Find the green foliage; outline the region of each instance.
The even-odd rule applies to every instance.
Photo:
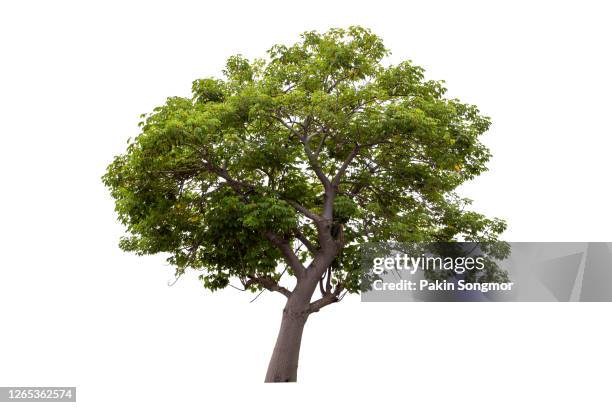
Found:
[[[140,254],[169,253],[179,275],[188,267],[205,271],[201,278],[206,287],[215,290],[228,286],[231,276],[245,281],[252,276],[278,279],[277,267],[285,262],[280,250],[265,237],[271,233],[297,247],[296,229],[316,243],[315,229],[295,205],[321,215],[324,191],[305,150],[305,143],[297,135],[304,135],[323,172],[332,179],[356,145],[360,150],[341,177],[334,205],[334,225],[342,225],[346,245],[332,266],[337,272],[334,278],[354,293],[359,288],[357,244],[368,241],[493,240],[505,227],[504,223],[464,209],[469,202],[456,197],[453,191],[461,184],[485,171],[490,153],[477,139],[491,124],[475,107],[446,97],[443,83],[425,79],[423,69],[407,61],[392,67],[381,62],[388,53],[380,38],[363,28],[352,27],[320,33],[307,31],[295,45],[275,45],[268,51],[267,59],[251,61],[239,55],[228,59],[223,78],[205,78],[194,81],[190,98],[173,97],[143,117],[141,132],[109,166],[103,180],[114,198],[119,219],[126,227],[127,235],[119,242],[122,249]],[[313,257],[302,247],[297,254],[304,260]]]

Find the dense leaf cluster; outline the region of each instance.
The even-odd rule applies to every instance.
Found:
[[[191,97],[173,97],[142,118],[141,132],[129,145],[125,154],[115,157],[103,178],[115,201],[120,221],[126,226],[127,236],[120,241],[122,249],[140,254],[167,253],[180,275],[188,267],[204,271],[201,278],[205,286],[213,290],[227,286],[233,276],[253,290],[279,280],[279,265],[288,263],[277,242],[287,242],[304,263],[315,257],[319,244],[315,227],[307,212],[322,216],[325,192],[320,173],[332,180],[338,174],[332,221],[335,235],[342,234],[342,250],[330,268],[334,283],[351,292],[359,289],[357,244],[368,241],[406,241],[493,240],[504,228],[504,223],[464,209],[469,202],[452,193],[459,185],[485,171],[490,154],[477,138],[489,128],[489,119],[481,115],[476,107],[446,97],[443,83],[424,79],[423,69],[407,61],[390,67],[381,63],[388,52],[379,37],[358,26],[321,33],[306,32],[297,44],[272,46],[266,59],[250,61],[238,55],[228,59],[223,77],[194,80]]]

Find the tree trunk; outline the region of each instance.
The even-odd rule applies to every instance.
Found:
[[[298,282],[288,299],[284,308],[279,332],[264,382],[296,382],[300,347],[304,327],[310,313],[310,302],[319,280],[325,270],[333,258],[333,256],[322,266],[317,267],[320,263],[315,260],[308,270],[306,279]]]
[[[265,382],[295,382],[297,379],[297,373],[299,354],[303,330],[308,316],[303,310],[297,310],[291,307],[291,298],[284,309],[279,332],[265,378]]]

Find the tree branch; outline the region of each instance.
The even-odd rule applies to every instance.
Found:
[[[316,222],[318,222],[322,221],[322,218],[318,215],[309,210],[300,204],[292,200],[283,198],[284,202],[285,201],[297,210],[308,218]]]
[[[322,297],[326,295],[326,292],[323,286],[323,281],[325,277],[325,274],[329,272],[327,270],[324,275],[319,279],[319,289]]]
[[[317,159],[314,154],[310,148],[308,140],[304,137],[300,137],[307,157],[311,167],[327,191],[331,187],[331,183],[327,176],[323,172]]]
[[[264,234],[266,238],[278,248],[279,248],[284,258],[295,273],[296,277],[300,279],[304,277],[306,273],[306,269],[301,262],[291,247],[288,240],[279,237],[275,234],[271,232],[265,232]]]
[[[276,120],[286,128],[295,136],[301,139],[301,136],[298,131],[297,131],[283,120],[282,118],[275,115],[271,115],[272,118]]]
[[[317,248],[297,227],[294,231],[296,238],[301,241],[304,245],[310,252],[314,254],[316,252]]]
[[[254,284],[258,284],[270,291],[278,292],[282,294],[288,298],[292,293],[291,291],[284,287],[280,285],[275,281],[271,278],[267,277],[258,277],[250,275],[248,281],[244,282],[244,286],[245,290]]]
[[[315,158],[318,158],[326,140],[328,135],[327,132],[323,132],[321,139],[317,148],[315,152],[314,153]]]
[[[342,284],[338,284],[333,292],[327,294],[316,301],[309,304],[308,313],[313,313],[317,312],[324,307],[337,302],[340,300],[339,296],[344,288]]]
[[[303,135],[291,126],[284,121],[281,117],[275,115],[271,115],[273,119],[277,121],[287,129],[302,142],[306,155],[311,166],[316,175],[322,183],[326,189],[332,184],[322,170],[316,156],[312,151],[309,145],[309,139],[307,135]]]
[[[338,186],[343,175],[346,170],[355,157],[356,157],[360,150],[360,146],[356,145],[344,161],[341,166],[337,173],[334,177],[332,181],[332,185],[337,187]]]

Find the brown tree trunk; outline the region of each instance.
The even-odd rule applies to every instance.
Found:
[[[284,309],[279,332],[265,378],[265,382],[296,382],[300,347],[304,327],[309,315],[312,311],[310,307],[311,299],[321,277],[336,255],[335,251],[326,251],[321,258],[315,258],[312,263],[305,272],[305,277],[297,283],[287,301]]]
[[[309,314],[308,307],[317,283],[311,281],[298,284],[289,298],[284,308],[280,328],[277,339],[267,371],[265,382],[296,382],[298,365],[299,355],[303,330]]]
[[[283,315],[279,332],[265,378],[265,382],[295,382],[297,379],[297,372],[300,348],[303,330],[307,319],[307,315],[295,314],[285,308]]]

